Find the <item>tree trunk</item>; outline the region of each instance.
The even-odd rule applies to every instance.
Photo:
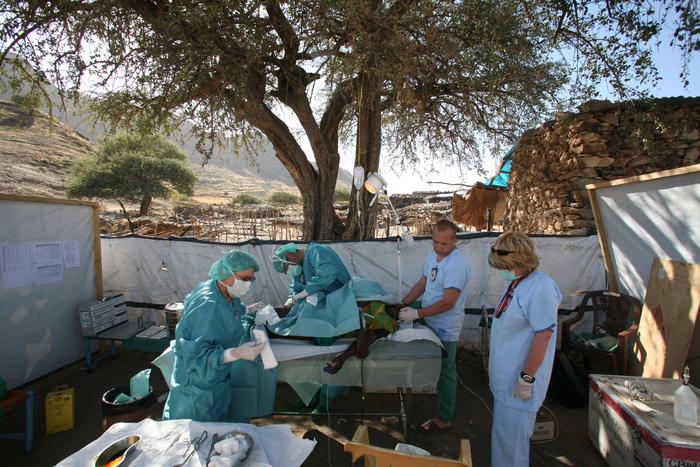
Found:
[[[360,89],[358,99],[358,116],[355,167],[362,166],[365,171],[365,178],[372,172],[378,172],[381,149],[381,106],[380,81],[376,76],[366,73],[361,76]],[[372,208],[368,207],[372,197],[366,190],[360,188],[359,193],[353,185],[351,192],[347,222],[347,228],[343,235],[344,239],[364,239],[374,237],[376,222],[378,201]]]
[[[135,228],[126,209],[124,205],[121,201],[118,201],[119,205],[120,205],[125,216],[128,222],[131,233],[133,234],[135,230]]]
[[[142,199],[140,205],[139,216],[143,216],[147,215],[152,201],[152,196],[150,195],[145,195]]]

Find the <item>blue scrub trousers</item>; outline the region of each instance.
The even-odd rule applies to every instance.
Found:
[[[536,412],[517,409],[506,406],[498,400],[494,400],[494,408],[491,445],[491,467],[529,467],[529,461],[530,439],[532,435],[536,418]]]

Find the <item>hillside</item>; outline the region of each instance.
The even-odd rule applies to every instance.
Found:
[[[266,140],[253,161],[244,152],[237,156],[231,145],[215,145],[214,156],[206,165],[202,175],[206,178],[211,173],[210,168],[223,169],[231,173],[221,172],[215,178],[227,179],[229,176],[233,180],[243,177],[245,189],[252,188],[251,194],[266,192],[268,195],[270,190],[298,193],[288,172],[275,156],[272,146]],[[61,109],[58,91],[54,86],[47,86],[46,91],[54,105],[51,115],[93,143],[99,144],[107,131],[107,125],[103,122],[94,119],[84,105],[76,106],[69,102],[65,102],[66,109]],[[196,149],[196,140],[191,134],[192,126],[186,123],[168,138],[187,154],[189,160],[193,166],[201,166],[202,156]],[[23,87],[16,93],[7,86],[3,86],[3,79],[0,72],[0,100],[11,101],[15,94],[26,94],[29,88]],[[349,187],[352,180],[352,174],[341,168],[338,177],[338,185]],[[258,187],[259,181],[269,182],[269,187]],[[43,102],[40,110],[49,113],[48,107]],[[10,70],[1,70],[9,76],[14,76]],[[88,97],[82,97],[80,102],[89,103]],[[227,187],[224,191],[235,192]]]
[[[82,135],[60,122],[39,111],[28,113],[17,104],[0,101],[0,192],[47,197],[65,197],[65,184],[70,176],[72,164],[78,158],[96,154],[98,148]],[[207,204],[225,203],[238,193],[247,193],[263,199],[273,191],[283,191],[296,193],[296,188],[279,181],[268,181],[254,175],[240,174],[228,169],[209,164],[202,168],[201,164],[189,162],[190,167],[196,172],[199,179],[195,189],[194,201]]]
[[[65,184],[70,175],[73,161],[78,158],[88,156],[97,152],[94,145],[76,132],[40,112],[28,114],[15,104],[0,101],[0,192],[45,197],[65,197]]]

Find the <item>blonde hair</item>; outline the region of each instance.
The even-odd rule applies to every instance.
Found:
[[[499,236],[493,246],[493,249],[498,251],[509,252],[508,254],[500,255],[496,252],[492,251],[489,253],[488,260],[489,265],[497,269],[506,270],[513,270],[516,268],[523,268],[530,272],[536,269],[539,265],[539,258],[534,251],[534,244],[525,234],[518,232],[506,232]]]

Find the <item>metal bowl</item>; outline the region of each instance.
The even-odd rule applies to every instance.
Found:
[[[121,455],[122,459],[119,463],[114,465],[119,465],[124,462],[128,455],[133,449],[134,446],[140,441],[141,437],[137,435],[133,435],[121,439],[113,443],[106,448],[97,456],[92,464],[93,467],[104,467],[112,460]]]

